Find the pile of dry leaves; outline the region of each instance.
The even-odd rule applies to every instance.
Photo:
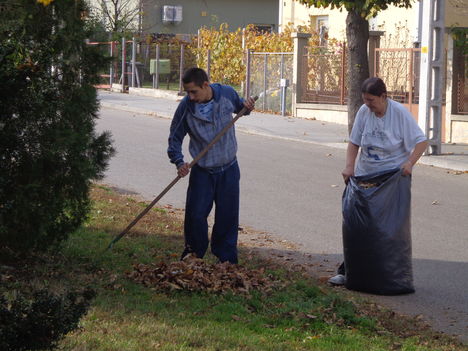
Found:
[[[254,290],[264,292],[268,292],[280,285],[279,281],[275,280],[271,275],[266,274],[264,269],[251,270],[239,265],[235,265],[227,263],[210,264],[203,260],[191,257],[183,260],[167,264],[163,262],[156,264],[135,264],[133,271],[127,274],[130,279],[156,290],[173,290],[204,291],[220,293],[230,292],[237,294],[245,295]]]

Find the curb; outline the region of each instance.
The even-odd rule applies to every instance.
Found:
[[[126,105],[122,105],[111,103],[104,102],[100,101],[100,107],[102,107],[117,110],[141,114],[168,119],[172,119],[172,116],[169,116],[163,113],[152,111],[146,110],[148,109],[142,108],[134,107]]]
[[[441,168],[464,172],[468,172],[468,164],[456,160],[452,160],[440,159],[440,156],[422,156],[418,162],[420,164]]]
[[[244,133],[256,135],[289,141],[293,141],[317,145],[339,149],[347,149],[347,143],[342,143],[324,142],[309,140],[298,139],[293,137],[283,137],[272,133],[262,132],[256,130],[248,127],[237,125],[237,130]],[[468,172],[468,163],[455,160],[442,159],[443,156],[422,156],[418,162],[419,164],[457,171]],[[119,104],[104,102],[100,101],[100,107],[147,115],[149,116],[168,119],[172,119],[172,116],[165,113],[157,112],[142,108]]]
[[[306,140],[290,137],[279,136],[275,134],[271,134],[266,132],[262,132],[243,126],[236,126],[236,130],[247,134],[256,135],[278,139],[282,140],[299,142],[317,145],[335,148],[340,149],[347,149],[347,143],[331,143],[322,142],[311,140]]]

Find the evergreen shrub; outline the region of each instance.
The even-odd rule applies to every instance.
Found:
[[[85,220],[89,207],[88,191],[92,180],[102,176],[109,158],[113,152],[110,135],[106,133],[98,134],[94,131],[99,106],[96,90],[93,85],[98,83],[98,71],[109,62],[95,47],[86,44],[86,38],[92,36],[86,23],[87,8],[83,0],[38,0],[4,0],[0,6],[0,214],[0,248],[23,252],[33,249],[46,249],[62,241]]]
[[[50,350],[56,347],[58,341],[69,332],[77,328],[80,319],[86,312],[92,299],[95,295],[95,291],[87,290],[80,292],[70,292],[63,295],[53,294],[46,290],[35,291],[32,297],[28,297],[19,292],[12,300],[0,296],[0,350],[18,351],[29,350]]]

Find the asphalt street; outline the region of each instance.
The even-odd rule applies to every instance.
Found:
[[[341,225],[341,197],[344,187],[340,173],[343,167],[345,154],[342,146],[330,147],[342,137],[338,137],[329,144],[309,143],[286,137],[276,138],[238,130],[239,148],[238,156],[241,169],[241,224],[265,231],[276,237],[297,243],[300,250],[311,255],[316,260],[321,260],[334,269],[342,258]],[[441,168],[419,165],[415,168],[413,180],[412,219],[413,259],[416,293],[411,295],[374,298],[400,312],[423,316],[435,329],[460,336],[468,342],[468,174],[459,174]],[[174,166],[169,163],[166,152],[170,120],[136,113],[103,108],[97,126],[98,130],[111,130],[117,154],[112,160],[103,182],[138,194],[151,201],[176,175]],[[161,205],[169,204],[180,208],[184,208],[187,179],[182,179],[161,201]]]

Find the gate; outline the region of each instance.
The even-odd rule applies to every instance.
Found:
[[[405,105],[415,117],[418,115],[419,91],[419,69],[421,53],[421,49],[417,48],[397,49],[391,49],[375,48],[374,64],[375,70],[374,75],[379,77],[386,83],[388,96],[392,99]]]
[[[453,76],[452,109],[452,113],[464,115],[468,115],[468,54],[463,52],[463,48],[455,46],[453,56]]]
[[[251,52],[250,49],[247,53],[247,65],[245,95],[250,96],[259,96],[257,103],[257,109],[264,111],[269,111],[282,114],[283,115],[290,114],[292,109],[292,89],[288,86],[292,83],[293,71],[293,53],[285,52]]]
[[[302,94],[300,98],[302,103],[332,104],[345,105],[347,102],[347,76],[346,68],[347,66],[346,47],[344,42],[333,46],[313,46],[304,48],[302,72],[305,72],[301,78]]]

